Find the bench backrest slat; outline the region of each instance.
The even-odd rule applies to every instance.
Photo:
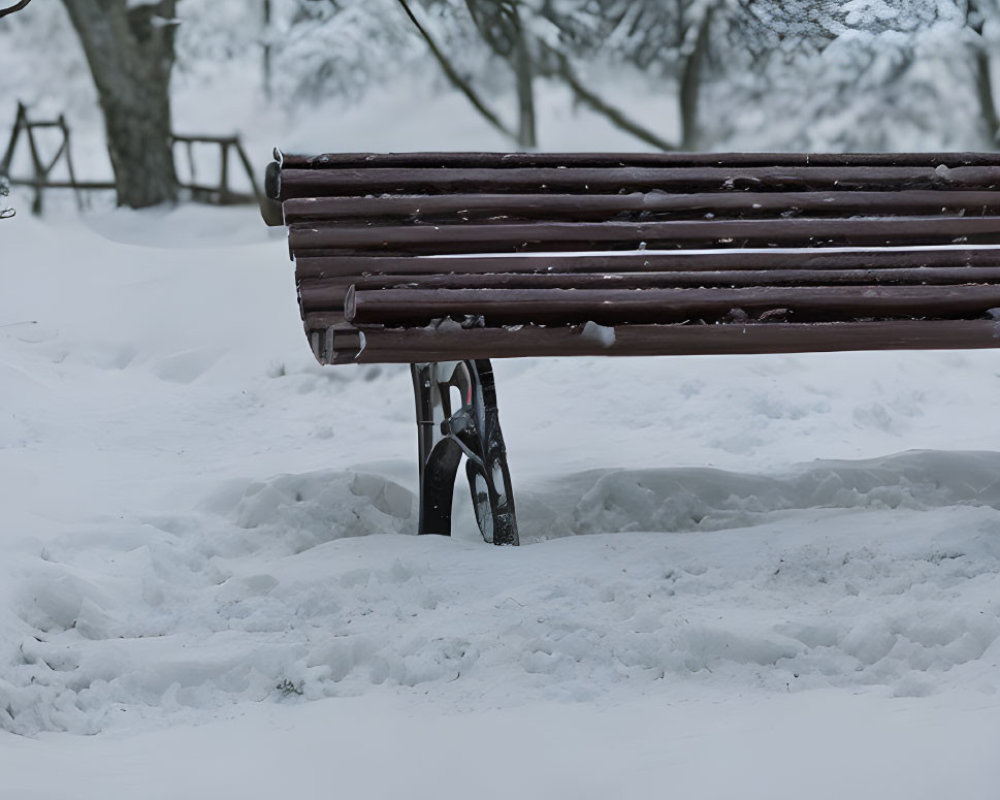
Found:
[[[905,189],[990,189],[1000,185],[1000,166],[984,166],[948,168],[923,166],[823,167],[788,166],[784,167],[674,167],[654,168],[632,167],[589,168],[581,167],[552,168],[466,169],[442,168],[397,168],[287,169],[282,171],[279,192],[282,200],[303,197],[361,196],[375,194],[521,193],[525,192],[582,194],[651,191],[683,193],[748,191],[823,191],[840,190],[861,191]]]
[[[582,221],[704,219],[707,213],[714,218],[765,218],[780,214],[814,217],[861,215],[884,217],[914,215],[995,215],[1000,213],[1000,193],[994,191],[938,190],[904,191],[750,192],[671,194],[663,192],[634,192],[626,194],[553,195],[519,194],[390,195],[382,196],[293,198],[284,203],[285,224],[316,222],[332,223],[364,221],[369,224],[398,224],[400,220],[418,222],[458,222],[500,220]]]
[[[807,322],[830,321],[869,317],[884,319],[931,316],[940,319],[982,313],[984,309],[1000,308],[1000,285],[951,285],[943,286],[868,286],[862,292],[851,286],[670,288],[628,289],[419,289],[401,288],[393,291],[349,289],[344,302],[346,320],[353,323],[421,327],[437,319],[485,318],[491,326],[516,325],[574,325],[592,321],[602,325],[647,324],[742,322],[758,320],[761,316]]]
[[[820,219],[800,218],[758,220],[694,220],[642,223],[613,222],[599,223],[538,223],[372,226],[336,226],[301,223],[290,226],[290,245],[297,254],[357,254],[370,251],[415,254],[466,254],[565,251],[669,249],[718,247],[725,248],[780,246],[869,246],[875,244],[890,246],[971,243],[1000,244],[1000,217],[937,216],[933,217]]]
[[[296,272],[300,280],[308,282],[329,278],[348,280],[365,275],[391,274],[396,275],[552,273],[560,274],[680,271],[761,270],[786,270],[791,269],[836,270],[857,268],[871,270],[911,268],[1000,267],[1000,248],[947,247],[916,249],[854,249],[846,251],[819,248],[787,250],[736,249],[701,251],[654,252],[580,255],[544,254],[466,256],[448,259],[425,256],[314,256],[299,253],[296,257]]]
[[[359,292],[400,288],[429,290],[446,289],[550,289],[631,290],[685,288],[739,288],[773,286],[867,286],[883,285],[938,286],[1000,282],[1000,268],[957,267],[953,268],[922,268],[873,270],[745,270],[741,271],[617,273],[613,275],[582,273],[439,274],[418,276],[392,275],[362,276],[353,278],[352,286]],[[329,311],[343,308],[349,287],[338,279],[315,280],[300,288],[302,303],[311,309]]]
[[[853,351],[997,348],[999,323],[989,320],[891,320],[806,324],[776,322],[756,325],[625,325],[607,329],[596,326],[517,326],[510,328],[462,328],[458,323],[422,328],[381,328],[338,332],[336,326],[316,331],[309,337],[315,351],[323,352],[326,363],[403,363],[453,361],[457,352],[469,358],[554,357],[612,355],[646,356],[661,355],[724,355]]]
[[[597,167],[633,166],[646,167],[678,166],[685,167],[715,166],[719,167],[786,166],[1000,166],[1000,154],[993,152],[859,153],[685,153],[679,152],[657,153],[587,153],[414,152],[410,153],[334,153],[311,156],[276,153],[275,169],[334,169],[348,167],[440,167],[463,168],[562,167],[576,166]]]

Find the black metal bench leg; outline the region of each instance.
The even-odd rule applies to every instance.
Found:
[[[441,435],[441,428],[444,418],[440,383],[438,379],[439,365],[435,363],[411,364],[417,411],[419,462],[419,507],[418,534],[450,535],[453,491],[456,476],[462,455],[461,448],[452,439]]]
[[[500,545],[515,545],[519,543],[511,482],[506,459],[506,451],[499,423],[493,373],[489,360],[420,363],[411,365],[417,411],[420,477],[420,505],[418,533],[450,535],[454,483],[462,455],[467,459],[466,470],[478,525],[485,540]]]

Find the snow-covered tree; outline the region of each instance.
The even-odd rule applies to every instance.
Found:
[[[318,2],[314,0],[274,0],[270,38],[272,44],[276,94],[291,103],[301,102],[304,98],[336,96],[356,101],[372,86],[391,82],[415,66],[416,40],[406,28],[406,22],[393,0],[339,0],[335,2]]]
[[[543,3],[542,11],[563,33],[561,38],[568,53],[584,62],[603,61],[613,65],[632,65],[653,81],[670,81],[677,97],[681,131],[677,147],[690,150],[704,144],[700,122],[701,98],[713,52],[717,45],[720,26],[733,12],[734,6],[727,0],[588,0],[578,9],[564,4],[556,15],[553,6]]]
[[[708,61],[714,17],[730,7],[728,0],[676,0],[667,4],[661,0],[507,0],[399,0],[452,84],[462,91],[484,117],[523,146],[533,146],[535,121],[534,83],[540,79],[566,85],[577,101],[654,147],[663,149],[690,148],[699,144],[698,103]],[[653,82],[673,81],[678,98],[683,130],[676,141],[624,113],[587,78],[588,71],[614,69],[621,66],[636,67]],[[517,95],[519,116],[516,126],[502,121],[499,114],[484,102],[481,87],[493,84],[505,73]],[[474,33],[473,46],[486,50],[485,69],[470,71],[468,32]]]
[[[744,112],[720,120],[723,136],[740,147],[823,150],[971,149],[994,146],[996,123],[989,66],[990,19],[976,7],[995,0],[856,0],[845,2],[817,0],[738,0],[740,11],[726,31],[730,50],[734,55],[718,100],[742,99]]]
[[[534,148],[537,143],[534,82],[538,59],[531,42],[531,34],[526,30],[519,0],[466,0],[466,6],[479,35],[492,53],[505,61],[514,75],[518,102],[519,119],[516,138],[518,145],[524,148]]]
[[[980,117],[980,122],[984,139],[989,148],[997,147],[1000,136],[1000,117],[997,110],[992,73],[992,62],[991,55],[1000,39],[1000,4],[995,0],[967,0],[959,3],[959,11],[963,14],[966,28],[971,33],[969,45],[972,76]]]

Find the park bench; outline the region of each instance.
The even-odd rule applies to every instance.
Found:
[[[632,356],[999,347],[1000,328],[1000,155],[979,153],[821,155],[813,154],[592,154],[454,153],[277,155],[267,170],[265,220],[288,227],[302,317],[312,351],[321,364],[411,363],[418,419],[420,470],[419,533],[450,533],[453,488],[463,455],[480,529],[488,542],[516,545],[518,538],[511,483],[497,413],[491,358],[565,356]]]

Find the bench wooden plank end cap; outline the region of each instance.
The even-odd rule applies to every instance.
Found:
[[[281,164],[279,159],[268,164],[265,173],[265,194],[260,201],[260,211],[265,224],[272,227],[279,227],[285,224],[282,203],[280,199],[281,177]],[[275,154],[278,158],[280,154],[276,149]]]

